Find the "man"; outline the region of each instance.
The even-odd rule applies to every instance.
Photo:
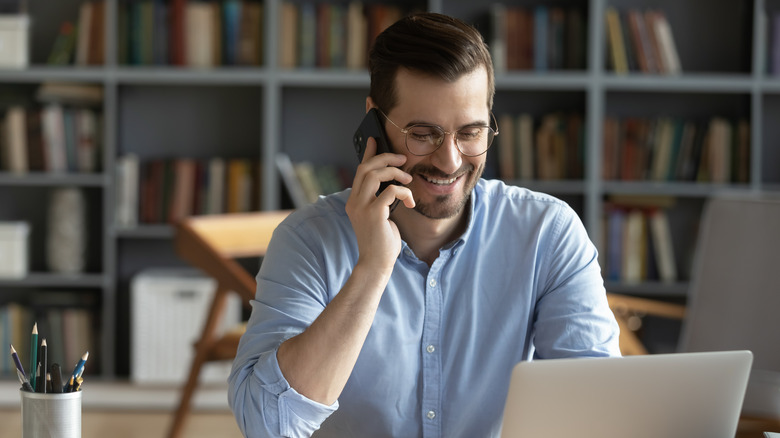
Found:
[[[477,437],[498,436],[511,369],[519,361],[537,358],[619,355],[617,326],[607,304],[595,250],[576,214],[565,203],[546,195],[481,179],[488,149],[497,129],[491,112],[494,90],[491,57],[479,33],[464,23],[442,15],[425,13],[403,19],[378,36],[369,58],[371,88],[365,109],[379,108],[392,152],[375,156],[376,143],[371,139],[350,190],[324,197],[315,204],[293,213],[276,231],[258,276],[258,290],[252,314],[231,372],[229,400],[242,432],[249,437],[282,436],[380,437]],[[381,181],[399,181],[377,195]]]

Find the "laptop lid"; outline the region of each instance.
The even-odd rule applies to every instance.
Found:
[[[734,437],[752,362],[752,353],[748,351],[725,351],[631,356],[620,358],[602,358],[542,360],[518,363],[513,370],[503,419],[502,438],[552,437],[601,438],[619,437],[646,438]]]

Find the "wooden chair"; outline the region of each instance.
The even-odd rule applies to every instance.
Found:
[[[202,366],[209,361],[231,360],[235,357],[239,340],[245,329],[243,325],[218,337],[217,332],[230,293],[237,293],[246,307],[255,295],[256,279],[235,259],[249,257],[262,257],[265,253],[274,229],[288,215],[290,211],[272,211],[255,213],[212,215],[186,218],[176,225],[174,243],[178,255],[216,280],[217,288],[199,341],[194,344],[195,352],[188,378],[182,390],[181,397],[168,436],[172,438],[179,437],[189,410]]]
[[[679,352],[748,349],[754,353],[753,367],[745,398],[737,437],[763,437],[763,431],[780,431],[780,317],[780,295],[777,283],[778,261],[780,254],[780,198],[771,196],[737,195],[714,196],[706,205],[703,211],[686,307],[647,299],[608,294],[610,305],[621,328],[620,345],[624,355],[648,353],[630,326],[631,319],[645,314],[682,319],[682,332],[678,348]]]

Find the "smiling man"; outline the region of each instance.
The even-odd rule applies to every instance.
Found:
[[[522,359],[619,355],[617,325],[608,306],[594,248],[575,212],[563,202],[547,195],[482,179],[488,150],[498,132],[492,112],[494,89],[492,61],[480,33],[461,21],[438,14],[424,13],[401,19],[378,37],[368,59],[372,85],[365,108],[380,111],[391,152],[378,155],[371,139],[350,190],[331,195],[290,215],[275,233],[260,271],[252,314],[231,372],[229,401],[241,429],[247,437],[285,436],[362,437],[498,437],[511,368]],[[398,181],[378,194],[381,182]]]

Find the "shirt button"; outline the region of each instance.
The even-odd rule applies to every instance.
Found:
[[[426,415],[428,419],[433,420],[435,418],[436,414],[433,410],[429,411],[428,411]]]
[[[431,279],[429,282],[429,284],[431,287],[435,287],[437,284],[437,283],[435,279]]]
[[[436,350],[435,349],[434,345],[428,345],[426,349],[426,350],[428,353],[432,353]]]

